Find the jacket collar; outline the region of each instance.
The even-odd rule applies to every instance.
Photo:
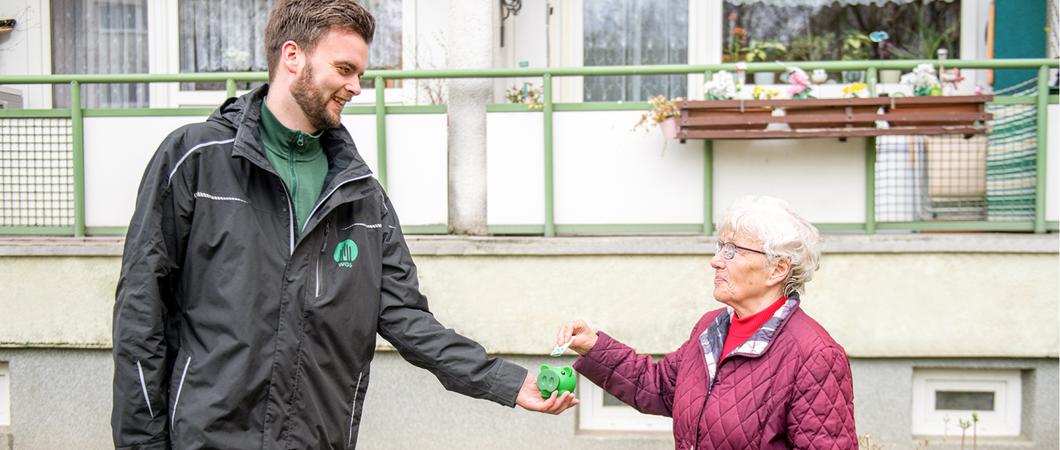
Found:
[[[745,342],[732,351],[729,355],[738,355],[756,358],[765,353],[789,319],[799,306],[800,300],[798,293],[792,293],[784,305],[768,320]],[[726,355],[721,354],[734,313],[732,307],[727,307],[716,316],[709,327],[699,336],[700,345],[703,352],[708,378],[708,389],[712,386],[720,363]]]
[[[235,130],[236,134],[232,152],[234,156],[244,157],[262,168],[274,172],[264,153],[261,134],[261,107],[270,85],[266,84],[237,98],[229,98],[207,120]],[[372,174],[370,169],[360,156],[351,136],[342,124],[338,127],[326,130],[321,133],[320,142],[329,161],[329,170],[325,183],[326,188],[350,179],[363,178]]]

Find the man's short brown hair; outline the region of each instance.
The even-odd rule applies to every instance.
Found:
[[[279,0],[271,11],[265,29],[265,50],[270,82],[279,58],[282,45],[288,41],[293,41],[305,51],[311,53],[322,36],[331,29],[336,28],[353,32],[361,36],[367,43],[371,43],[375,29],[375,20],[371,14],[353,0]]]

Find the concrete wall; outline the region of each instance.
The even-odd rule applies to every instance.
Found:
[[[359,446],[368,449],[482,449],[503,446],[512,450],[548,447],[594,450],[673,449],[672,436],[665,433],[579,432],[576,414],[571,410],[559,416],[540,415],[446,392],[432,375],[403,361],[395,352],[380,352],[373,364],[372,385],[366,397]],[[12,423],[8,430],[17,450],[75,448],[88,450],[111,448],[110,421],[112,361],[108,350],[0,349],[0,361],[10,361],[12,376]],[[1015,368],[1024,370],[1023,414],[1025,427],[1020,438],[1003,440],[979,438],[980,448],[1056,449],[1060,443],[1057,430],[1057,359],[877,359],[853,358],[852,365],[855,387],[855,411],[859,434],[872,433],[875,442],[889,448],[913,448],[917,439],[909,434],[912,394],[909,384],[914,367]],[[550,359],[543,357],[507,356],[525,367],[535,367],[543,362],[569,364],[572,358]],[[958,440],[952,434],[946,442],[932,440],[930,448],[958,448]],[[0,436],[0,450],[5,450],[4,437]]]
[[[677,346],[700,314],[720,306],[712,298],[709,259],[715,241],[706,237],[510,238],[413,237],[409,241],[420,269],[421,284],[437,316],[446,324],[479,340],[494,353],[539,354],[550,350],[555,329],[565,320],[585,318],[647,353],[666,353]],[[1014,304],[1022,311],[1058,311],[1057,277],[1060,245],[1057,235],[979,235],[828,236],[820,270],[808,287],[803,306],[855,357],[1057,357],[1060,353],[1057,322],[1014,313]],[[0,345],[109,347],[111,309],[120,260],[119,240],[98,239],[81,246],[44,245],[51,241],[18,240],[0,247],[0,316]],[[94,252],[94,257],[75,252]]]

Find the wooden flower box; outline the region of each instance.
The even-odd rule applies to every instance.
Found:
[[[973,96],[888,97],[868,98],[755,100],[720,100],[684,101],[679,104],[681,115],[678,121],[677,138],[681,140],[694,139],[774,139],[835,137],[839,138],[890,135],[926,135],[957,134],[969,136],[988,132],[986,124],[993,116],[985,111],[985,104],[993,98],[989,95]],[[782,116],[773,115],[778,108],[785,112]],[[886,121],[887,127],[878,126],[879,121]]]

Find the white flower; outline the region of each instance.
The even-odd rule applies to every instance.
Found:
[[[900,79],[900,84],[908,87],[914,91],[918,89],[929,89],[935,86],[939,85],[939,81],[935,74],[935,68],[930,64],[925,63],[919,65],[910,73],[902,75]]]
[[[732,99],[736,97],[737,89],[732,74],[725,71],[720,71],[713,76],[711,80],[704,84],[705,95],[707,99],[717,100]]]

